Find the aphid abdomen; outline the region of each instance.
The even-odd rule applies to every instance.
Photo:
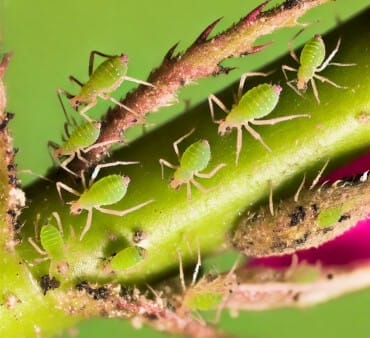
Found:
[[[101,124],[98,122],[93,123],[87,122],[78,126],[73,132],[70,137],[61,147],[61,154],[69,154],[74,153],[78,150],[85,148],[91,145],[98,139],[100,132],[100,128]]]
[[[81,90],[81,96],[95,96],[101,93],[107,93],[113,90],[120,85],[123,80],[127,72],[127,61],[123,62],[121,56],[116,56],[108,59],[98,66],[88,81]]]
[[[281,89],[280,86],[272,85],[265,83],[266,84],[261,84],[247,91],[241,98],[238,103],[234,106],[230,112],[226,117],[226,121],[232,122],[236,125],[244,124],[253,119],[258,119],[268,115],[276,106],[278,102]]]
[[[127,189],[128,183],[125,177],[118,175],[110,175],[103,178],[96,182],[87,190],[83,192],[78,201],[81,208],[86,209],[91,208],[97,206],[101,206],[113,204],[121,200],[125,196]]]
[[[210,148],[209,144],[207,140],[199,140],[188,147],[181,156],[180,165],[181,168],[194,172],[199,172],[203,170],[207,167],[209,162],[211,158]]]
[[[325,47],[324,43],[322,39],[319,35],[317,35],[307,42],[302,50],[300,57],[300,67],[298,68],[298,72],[297,76],[299,81],[308,82],[313,76],[316,70],[323,62],[325,58]]]
[[[64,256],[63,249],[64,244],[63,239],[61,234],[57,228],[51,225],[46,225],[41,228],[40,237],[41,244],[43,248],[48,254],[51,259],[58,261],[63,260]]]
[[[142,248],[137,246],[131,246],[122,250],[116,254],[113,258],[111,262],[111,265],[114,270],[122,270],[129,269],[134,267],[144,259],[145,251],[146,250]]]
[[[219,306],[223,299],[223,295],[221,293],[209,290],[210,291],[202,291],[198,293],[195,292],[188,296],[185,300],[186,305],[192,310],[195,311],[199,310],[200,311],[206,311],[215,310]]]

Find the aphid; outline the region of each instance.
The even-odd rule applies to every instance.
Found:
[[[137,246],[130,246],[118,252],[112,259],[111,262],[111,267],[115,270],[123,270],[130,269],[134,267],[144,259],[145,253],[145,249]]]
[[[197,312],[198,311],[206,311],[217,310],[215,322],[219,319],[223,305],[227,299],[229,294],[232,293],[236,285],[235,270],[238,266],[239,256],[233,266],[227,274],[220,274],[215,276],[211,275],[206,275],[197,282],[197,278],[201,265],[200,249],[198,245],[198,260],[193,273],[191,285],[187,288],[185,282],[181,255],[178,251],[179,261],[180,280],[183,291],[182,309],[186,311],[188,310]]]
[[[249,125],[273,125],[285,121],[301,117],[310,117],[310,115],[302,114],[286,116],[265,120],[259,120],[270,114],[276,106],[279,100],[280,93],[282,89],[279,85],[275,85],[264,83],[250,89],[246,93],[242,94],[243,88],[247,77],[252,76],[266,76],[270,73],[253,72],[255,73],[247,73],[243,74],[240,80],[237,96],[237,100],[229,111],[226,107],[215,95],[211,94],[208,98],[212,120],[219,125],[218,129],[218,133],[222,136],[230,132],[233,128],[237,128],[237,138],[236,165],[237,165],[242,145],[242,127],[244,126],[246,130],[268,150],[271,152],[270,147],[265,143],[260,135]],[[217,104],[227,115],[225,119],[221,120],[215,120],[213,102]]]
[[[70,105],[76,110],[82,105],[86,106],[78,113],[90,122],[94,121],[84,113],[96,105],[98,96],[99,97],[105,100],[109,100],[136,115],[138,114],[128,107],[111,97],[111,93],[115,91],[121,84],[125,80],[130,81],[148,86],[154,87],[153,84],[127,76],[128,64],[128,56],[124,54],[118,55],[109,55],[96,51],[90,53],[88,73],[89,77],[88,81],[84,84],[71,75],[70,79],[81,87],[80,92],[76,95],[71,94],[62,89],[58,89],[58,96],[64,93],[70,101]],[[93,71],[95,54],[108,59],[103,62]]]
[[[207,178],[213,177],[220,169],[227,164],[222,163],[218,165],[209,173],[199,173],[207,167],[211,158],[210,146],[207,140],[200,140],[188,146],[180,158],[178,144],[194,132],[194,128],[191,131],[174,142],[173,145],[174,150],[179,160],[180,164],[176,166],[163,159],[159,160],[162,170],[162,179],[163,177],[164,165],[175,170],[175,172],[170,184],[171,188],[176,189],[180,188],[182,184],[187,184],[187,198],[191,200],[191,183],[202,192],[206,193],[209,189],[204,188],[201,184],[196,181],[194,177]]]
[[[340,235],[368,216],[368,211],[366,207],[370,202],[369,196],[370,184],[367,173],[363,175],[359,183],[352,180],[338,181],[330,185],[325,183],[318,188],[314,189],[323,170],[319,174],[309,189],[303,189],[304,179],[294,197],[280,201],[272,214],[273,206],[263,206],[241,218],[240,222],[237,226],[232,238],[232,244],[247,256],[262,257],[276,255],[291,254],[299,250],[316,247]]]
[[[76,157],[87,164],[87,160],[83,158],[81,153],[86,153],[95,148],[117,142],[115,141],[107,141],[94,144],[99,136],[101,128],[101,122],[86,122],[79,125],[76,125],[75,121],[71,122],[65,109],[62,103],[62,105],[64,114],[66,118],[65,130],[66,136],[64,143],[60,146],[54,142],[50,141],[48,142],[48,146],[54,149],[52,156],[56,160],[64,157],[68,157],[59,165],[65,170],[75,176],[79,176],[66,166]],[[68,126],[70,126],[75,124],[75,128],[71,134],[69,131]]]
[[[76,215],[80,214],[84,209],[88,212],[86,224],[80,236],[80,241],[90,228],[92,220],[92,211],[95,209],[103,213],[122,217],[127,214],[137,210],[154,201],[155,200],[150,200],[135,206],[131,208],[120,211],[103,208],[101,206],[114,204],[120,201],[126,194],[130,179],[128,176],[123,176],[115,174],[106,176],[94,183],[94,181],[98,174],[101,168],[109,167],[119,165],[137,164],[139,162],[125,162],[119,161],[111,163],[97,165],[92,173],[88,189],[86,186],[83,174],[82,177],[85,190],[81,193],[61,182],[57,182],[56,186],[60,197],[61,197],[61,188],[79,197],[77,200],[69,202],[71,214]]]
[[[299,59],[298,58],[291,46],[291,40],[289,43],[290,55],[299,65],[298,69],[285,65],[282,66],[282,70],[286,80],[289,80],[285,71],[292,71],[297,72],[297,78],[286,82],[298,95],[302,96],[301,92],[305,92],[309,81],[311,83],[314,95],[318,103],[320,103],[318,92],[315,82],[315,78],[322,82],[326,82],[336,87],[344,89],[348,87],[341,86],[324,77],[317,74],[325,69],[328,65],[343,66],[353,66],[356,64],[330,63],[330,62],[338,51],[341,41],[340,37],[335,48],[325,61],[325,45],[321,36],[317,34],[305,44],[301,52]],[[293,39],[294,40],[303,30],[300,30]]]
[[[53,212],[52,215],[55,218],[58,228],[57,228],[49,223],[43,226],[42,227],[40,233],[40,240],[42,249],[34,242],[32,238],[28,238],[29,243],[34,247],[37,252],[46,257],[37,261],[40,262],[50,260],[56,267],[58,272],[63,274],[67,272],[69,267],[65,257],[65,246],[63,238],[63,230],[60,218],[58,212]]]

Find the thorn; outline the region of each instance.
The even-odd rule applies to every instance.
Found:
[[[261,13],[266,4],[270,2],[270,0],[267,0],[258,6],[245,16],[241,21],[247,24],[253,23],[258,17]]]
[[[252,51],[249,53],[254,53],[258,52],[271,45],[272,43],[273,45],[273,41],[271,41],[267,42],[267,43],[255,46],[252,47]]]
[[[178,41],[177,43],[176,43],[169,49],[164,58],[164,60],[171,61],[173,58],[174,52],[177,47],[179,43]]]
[[[212,31],[214,28],[223,17],[221,17],[217,19],[205,28],[201,34],[198,37],[193,44],[194,45],[200,44],[206,41],[209,35]]]
[[[0,66],[0,78],[2,78],[7,68],[9,62],[11,58],[13,53],[11,52],[5,53],[1,61]]]
[[[239,67],[226,67],[219,65],[218,66],[218,67],[216,71],[211,75],[216,76],[224,74],[228,74],[231,71],[238,68]]]

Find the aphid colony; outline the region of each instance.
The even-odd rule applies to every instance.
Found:
[[[94,51],[90,54],[88,82],[83,83],[71,76],[70,79],[82,87],[77,95],[73,95],[60,88],[57,93],[66,118],[65,131],[66,137],[60,146],[53,142],[49,142],[49,146],[53,148],[53,159],[61,160],[60,167],[72,175],[79,177],[68,166],[75,157],[82,161],[87,162],[83,155],[96,147],[118,142],[118,140],[97,143],[101,129],[101,124],[86,115],[87,111],[96,105],[98,97],[113,102],[141,119],[135,111],[112,98],[111,94],[126,80],[153,87],[150,83],[132,78],[127,76],[128,58],[125,54],[113,56]],[[282,86],[269,83],[262,83],[242,93],[247,78],[253,76],[267,76],[271,73],[244,73],[240,79],[236,101],[230,110],[213,94],[208,98],[212,120],[218,125],[218,132],[222,136],[236,128],[237,134],[235,162],[237,166],[242,147],[242,130],[243,126],[268,152],[273,151],[264,141],[259,133],[253,129],[251,125],[270,125],[302,117],[311,117],[307,114],[298,114],[267,119],[262,119],[270,114],[278,104]],[[111,163],[101,164],[96,166],[87,185],[83,171],[81,175],[83,189],[82,193],[60,181],[56,183],[57,191],[62,200],[61,189],[77,196],[77,200],[67,202],[70,206],[70,214],[77,215],[86,209],[88,218],[79,237],[81,241],[91,227],[93,209],[112,215],[121,217],[154,202],[154,198],[124,210],[115,210],[103,208],[103,206],[114,204],[120,201],[126,194],[130,180],[128,176],[112,174],[95,181],[101,168],[122,165],[136,164],[139,162],[129,162],[118,161]],[[164,159],[158,159],[164,176],[164,165],[175,170],[169,186],[173,189],[179,189],[182,185],[186,185],[187,199],[191,201],[191,184],[204,193],[212,190],[202,186],[195,178],[211,178],[227,164],[219,163],[208,173],[203,172],[208,166],[211,160],[211,151],[209,141],[202,139],[190,144],[181,155],[178,148],[179,144],[193,133],[195,128],[172,143],[179,162],[177,166]],[[319,103],[318,93],[314,78],[340,88],[344,88],[317,74],[329,65],[350,66],[354,64],[330,63],[339,49],[340,39],[332,53],[325,60],[325,46],[321,37],[317,35],[303,47],[299,60],[292,49],[290,53],[293,59],[299,63],[298,69],[283,65],[282,70],[287,81],[286,71],[297,71],[297,78],[286,82],[299,96],[306,90],[308,82],[312,84],[314,96]],[[60,274],[69,269],[64,254],[65,248],[62,224],[59,215],[54,211],[53,216],[57,222],[58,228],[49,223],[41,227],[40,236],[41,249],[30,237],[29,241],[37,252],[49,259]],[[110,264],[113,270],[132,269],[145,258],[145,249],[137,245],[125,247],[111,259]],[[190,297],[187,301],[190,308],[213,307],[221,302],[221,296],[215,293],[204,293]],[[62,92],[70,99],[69,103],[86,121],[79,125],[69,118],[62,101]],[[292,221],[303,222],[306,211],[295,210],[292,214]],[[223,120],[215,120],[214,103],[228,115]],[[93,67],[95,54],[107,58],[94,71]],[[327,218],[337,219],[332,214],[322,216],[322,223],[329,224],[320,226],[326,228],[332,225]],[[244,246],[238,249],[251,253]],[[241,243],[237,237],[235,233],[234,242]],[[71,126],[75,127],[73,131],[68,131]],[[343,217],[342,208],[339,213]],[[254,250],[254,255],[259,254]]]

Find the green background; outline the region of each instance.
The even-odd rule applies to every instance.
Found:
[[[13,51],[14,56],[6,76],[8,92],[8,110],[17,114],[11,125],[15,146],[21,148],[16,158],[19,169],[30,169],[42,175],[52,163],[47,150],[47,140],[59,142],[64,118],[55,93],[59,86],[75,94],[77,88],[67,80],[71,73],[83,82],[87,79],[88,56],[91,50],[98,50],[110,54],[127,53],[130,58],[128,76],[145,79],[153,68],[159,65],[166,51],[175,43],[181,41],[177,50],[184,50],[209,23],[220,17],[224,17],[216,28],[216,32],[223,30],[257,5],[261,0],[197,1],[193,0],[181,1],[159,0],[155,1],[117,0],[94,1],[90,0],[39,1],[19,0],[0,0],[1,37],[2,43],[0,51]],[[226,313],[223,317],[222,326],[242,337],[327,337],[370,337],[368,314],[370,291],[364,291],[318,306],[301,310],[284,310],[242,314],[236,319],[231,319]],[[224,65],[235,66],[239,68],[227,76],[205,79],[181,91],[179,104],[174,107],[164,108],[149,117],[149,122],[160,123],[173,117],[184,110],[186,102],[195,105],[206,98],[209,93],[214,93],[238,79],[241,73],[266,64],[276,56],[287,52],[287,42],[298,29],[285,29],[271,37],[264,37],[261,42],[274,40],[273,46],[262,52],[239,60],[228,60]],[[324,32],[368,5],[369,0],[339,0],[312,11],[301,21],[314,23],[295,41],[297,45],[314,34]],[[79,337],[95,338],[105,336],[108,332],[111,338],[127,336],[142,337],[161,337],[165,336],[148,329],[137,331],[127,322],[116,320],[95,320],[82,323],[78,326]],[[101,101],[88,113],[96,118],[107,109],[108,103]],[[134,85],[126,83],[116,91],[116,98],[120,98]],[[29,176],[21,176],[24,184],[33,179]],[[137,129],[129,132],[132,138],[141,131]],[[280,2],[272,0],[270,6]]]

